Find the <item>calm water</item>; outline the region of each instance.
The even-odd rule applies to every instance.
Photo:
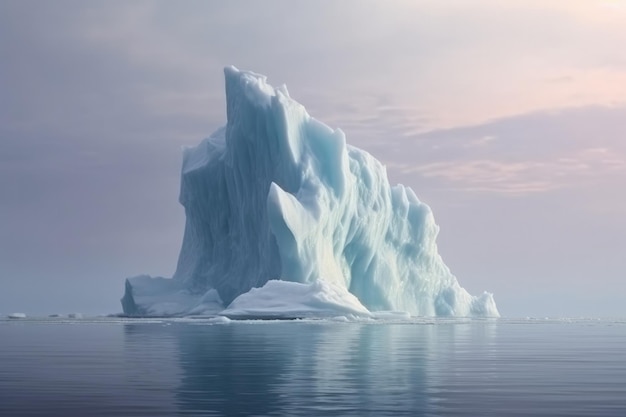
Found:
[[[504,416],[626,416],[626,321],[422,321],[411,323],[275,322],[236,322],[217,324],[199,320],[169,320],[139,321],[115,319],[51,320],[0,320],[0,416],[64,416],[295,415],[317,416],[321,415]]]

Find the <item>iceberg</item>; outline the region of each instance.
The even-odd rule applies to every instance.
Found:
[[[179,200],[185,210],[186,222],[182,246],[173,278],[140,276],[127,279],[122,303],[124,314],[132,316],[175,316],[195,314],[221,314],[227,317],[295,317],[361,315],[368,316],[373,312],[400,311],[415,316],[499,317],[493,295],[486,292],[477,297],[470,295],[458,282],[438,253],[436,239],[439,230],[429,206],[420,201],[411,188],[400,185],[390,186],[385,166],[367,152],[347,144],[345,134],[339,129],[333,129],[309,115],[303,106],[291,98],[286,87],[273,88],[262,75],[231,67],[225,68],[227,124],[196,146],[184,149]]]

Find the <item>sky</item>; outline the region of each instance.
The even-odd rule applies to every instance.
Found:
[[[185,1],[0,1],[0,312],[101,314],[121,312],[124,278],[144,273],[171,277],[175,268],[184,228],[184,211],[178,200],[182,146],[194,145],[225,123],[223,67],[230,64],[267,75],[273,85],[287,84],[290,93],[314,117],[346,133],[348,143],[369,151],[386,165],[391,182],[409,185],[432,209],[440,227],[439,250],[445,262],[469,293],[493,292],[501,314],[508,317],[626,316],[626,48],[626,0],[500,0],[388,1],[355,0]]]

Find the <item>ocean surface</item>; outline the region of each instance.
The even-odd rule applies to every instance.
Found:
[[[216,415],[359,416],[626,416],[626,320],[427,320],[359,322],[323,321],[264,321],[222,322],[204,319],[140,320],[109,318],[85,319],[0,319],[0,416],[212,416]]]

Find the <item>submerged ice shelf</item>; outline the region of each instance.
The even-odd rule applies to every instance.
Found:
[[[197,314],[223,314],[228,316],[299,317],[345,315],[368,315],[376,311],[401,311],[420,316],[480,316],[495,317],[499,315],[491,293],[475,297],[462,288],[438,254],[436,243],[438,228],[429,207],[420,201],[411,189],[402,185],[390,186],[384,166],[370,154],[347,144],[343,131],[332,129],[309,115],[304,107],[289,97],[286,87],[272,88],[261,75],[227,66],[226,70],[227,124],[195,147],[184,149],[180,196],[186,215],[185,233],[176,271],[172,279],[141,276],[127,279],[122,304],[125,314],[133,316],[173,316]]]

